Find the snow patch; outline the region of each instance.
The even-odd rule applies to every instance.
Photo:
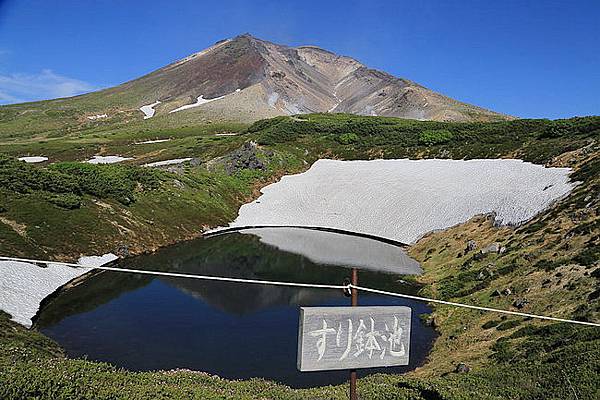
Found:
[[[99,115],[88,116],[86,117],[90,120],[94,120],[103,118],[107,118],[107,114],[97,114]]]
[[[161,102],[157,100],[156,102],[140,107],[141,108],[138,109],[144,113],[144,119],[148,119],[154,116],[155,112],[154,107],[161,103]]]
[[[26,156],[22,157],[19,157],[18,160],[23,161],[27,163],[38,163],[46,161],[48,161],[48,157],[42,156]]]
[[[279,98],[279,94],[276,92],[274,92],[270,94],[268,98],[268,105],[273,108],[275,108],[275,105],[276,103]]]
[[[336,99],[337,103],[327,111],[329,113],[333,112],[342,102],[337,95],[337,92],[334,91],[334,98]]]
[[[182,158],[178,159],[173,159],[155,162],[150,163],[142,165],[145,167],[157,167],[164,166],[181,164],[192,160],[192,158]]]
[[[28,262],[6,261],[0,261],[0,309],[12,315],[12,320],[27,327],[31,327],[33,318],[36,314],[42,301],[49,295],[73,279],[85,274],[95,267],[103,265],[118,258],[115,254],[110,253],[102,256],[81,257],[78,262],[82,267],[75,267],[49,263],[46,268]]]
[[[137,145],[150,144],[151,144],[167,142],[171,140],[170,138],[168,139],[163,139],[149,140],[141,142],[137,142],[133,144]]]
[[[237,218],[230,227],[269,225],[326,227],[373,235],[409,244],[415,242],[428,232],[449,228],[480,214],[495,213],[496,222],[505,225],[517,225],[530,219],[570,192],[576,184],[569,181],[570,168],[548,168],[514,159],[458,160],[404,160],[342,161],[323,159],[318,161],[307,171],[298,175],[285,176],[278,182],[262,189],[260,198],[241,207]]]
[[[124,157],[113,155],[109,155],[111,156],[95,156],[94,155],[92,159],[86,161],[87,163],[94,164],[109,164],[116,163],[128,160],[132,160],[133,158],[128,157]]]
[[[118,256],[112,253],[107,253],[100,256],[83,256],[78,259],[78,263],[84,267],[88,267],[92,268],[101,266],[118,259]]]
[[[169,113],[172,113],[188,109],[197,107],[204,104],[224,98],[227,95],[209,99],[204,99],[202,94],[197,98],[196,103],[185,105],[170,111]]]

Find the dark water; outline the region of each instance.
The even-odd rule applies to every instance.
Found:
[[[340,383],[347,380],[349,374],[345,371],[299,373],[296,368],[299,306],[349,305],[349,299],[337,290],[295,288],[203,281],[179,278],[161,278],[114,272],[105,272],[60,295],[44,308],[36,322],[38,329],[61,344],[70,356],[104,361],[132,370],[150,370],[184,368],[202,371],[233,379],[260,377],[299,387]],[[350,269],[338,266],[316,264],[301,255],[284,252],[260,242],[256,236],[235,233],[191,242],[172,247],[151,255],[134,258],[122,263],[121,267],[199,274],[301,282],[339,284],[349,275]],[[402,373],[423,363],[436,332],[420,323],[419,315],[431,311],[422,303],[395,298],[360,294],[359,305],[407,305],[413,309],[410,366],[381,370],[373,369],[359,371],[359,376],[376,372]],[[360,285],[414,294],[416,288],[398,282],[399,276],[367,271],[359,271]]]

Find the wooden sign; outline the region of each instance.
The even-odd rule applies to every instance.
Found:
[[[368,307],[301,307],[300,314],[297,367],[301,371],[352,369],[408,365],[411,321],[411,308],[402,306],[370,306]]]

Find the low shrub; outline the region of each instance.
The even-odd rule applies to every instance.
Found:
[[[450,131],[446,130],[428,130],[421,133],[419,137],[419,142],[424,145],[429,146],[437,145],[447,143],[455,136]]]

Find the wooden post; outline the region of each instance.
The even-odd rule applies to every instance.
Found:
[[[350,371],[350,400],[358,400],[356,389],[357,379],[357,373],[355,369]],[[357,289],[353,287],[351,290],[351,306],[355,308],[358,304],[358,293]],[[357,268],[352,268],[351,277],[351,284],[355,286],[359,285],[358,284],[358,272]]]

